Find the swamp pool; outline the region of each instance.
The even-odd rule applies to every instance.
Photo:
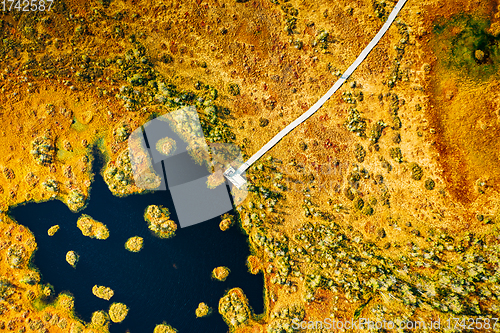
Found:
[[[57,200],[40,203],[29,203],[12,209],[9,213],[19,223],[29,228],[35,236],[39,248],[34,255],[33,262],[42,275],[42,283],[53,284],[56,294],[68,290],[75,298],[75,309],[78,316],[88,322],[93,312],[99,310],[107,311],[112,302],[122,302],[130,308],[127,318],[121,323],[110,323],[110,333],[139,332],[153,332],[155,326],[165,321],[180,332],[227,332],[228,328],[218,312],[218,302],[228,288],[239,287],[243,289],[254,312],[258,314],[263,313],[263,276],[249,274],[245,259],[250,253],[246,237],[236,225],[223,233],[219,228],[220,217],[185,228],[178,228],[175,237],[168,239],[157,239],[149,229],[143,215],[147,205],[162,205],[170,210],[172,218],[177,222],[169,190],[120,198],[112,195],[102,177],[97,171],[87,207],[78,213],[71,212],[65,204]],[[85,237],[77,227],[77,219],[84,213],[107,225],[110,235],[106,241]],[[125,250],[124,243],[132,236],[144,237],[144,248],[138,254]],[[92,295],[93,285],[101,285],[112,288],[115,293],[109,302]],[[218,266],[227,266],[231,271],[225,283],[211,279],[211,271]],[[212,316],[196,319],[195,310],[200,302],[204,302],[213,309]],[[65,255],[70,249],[81,255],[78,263],[74,269],[65,261]],[[52,237],[48,236],[47,230],[58,223],[60,230]]]

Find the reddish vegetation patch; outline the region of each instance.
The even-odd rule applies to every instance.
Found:
[[[439,162],[442,166],[444,178],[447,184],[447,189],[453,198],[464,204],[473,203],[479,194],[477,187],[478,182],[485,181],[488,187],[500,182],[500,168],[498,163],[500,156],[500,143],[497,138],[500,131],[495,100],[496,93],[494,77],[487,82],[476,82],[465,72],[446,67],[444,63],[449,54],[448,48],[444,46],[443,39],[447,39],[460,33],[460,29],[454,27],[449,31],[445,31],[441,36],[433,35],[429,45],[432,49],[437,60],[432,65],[432,71],[431,80],[427,88],[431,107],[427,110],[429,121],[429,138],[436,148],[439,155]],[[473,15],[482,15],[487,9],[476,8]]]

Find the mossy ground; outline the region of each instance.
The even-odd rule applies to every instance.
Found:
[[[489,308],[497,303],[496,282],[477,281],[479,275],[495,270],[495,263],[462,258],[475,253],[485,258],[496,258],[495,228],[498,221],[499,147],[498,132],[498,40],[489,24],[498,23],[497,1],[475,3],[464,1],[408,1],[397,22],[337,96],[272,150],[272,160],[265,159],[247,173],[252,191],[236,219],[249,236],[252,272],[260,272],[265,282],[265,313],[258,318],[248,310],[246,324],[234,328],[242,333],[280,327],[273,314],[300,304],[307,319],[350,318],[355,314],[374,317],[381,314],[414,319],[476,314],[476,304],[483,313],[497,314]],[[87,199],[92,181],[92,146],[98,146],[112,163],[126,147],[122,125],[127,124],[132,131],[152,118],[187,102],[198,106],[206,135],[212,140],[233,141],[249,156],[311,105],[327,90],[378,30],[394,2],[348,1],[265,1],[222,3],[210,0],[205,2],[141,3],[129,8],[117,2],[58,1],[51,15],[2,14],[0,53],[4,66],[0,75],[2,128],[0,132],[0,210],[25,202],[57,199],[67,202],[73,192]],[[0,261],[0,271],[16,288],[16,303],[23,311],[8,310],[2,319],[6,324],[18,318],[17,330],[29,319],[39,320],[52,331],[67,331],[74,321],[72,310],[41,301],[41,285],[23,286],[18,282],[31,268],[26,264],[37,246],[31,233],[3,216],[0,256],[6,257],[11,243],[25,246],[20,267],[10,267],[7,260]],[[50,130],[58,150],[53,165],[39,165],[30,153],[32,141]],[[423,281],[441,290],[437,306],[423,296],[433,292],[419,287]],[[353,208],[353,198],[360,198],[374,210],[368,214]],[[49,311],[67,322],[53,325],[41,318]],[[59,190],[55,193],[41,185],[49,179],[56,180]],[[391,298],[382,288],[389,288],[391,271],[397,279]],[[422,180],[412,178],[412,162],[421,168]],[[402,155],[396,163],[390,156],[396,143]],[[370,277],[378,278],[371,284],[377,291],[364,292]],[[452,293],[471,286],[482,292]],[[435,182],[433,191],[425,188],[428,177]],[[84,201],[70,205],[75,212],[83,207]],[[472,270],[462,272],[456,267],[470,265]],[[341,192],[350,187],[351,200]],[[355,147],[364,146],[363,159]],[[481,298],[486,292],[492,293],[487,302]],[[336,269],[346,281],[336,280]],[[328,266],[335,259],[342,267]],[[477,49],[484,55],[476,58]]]
[[[476,13],[460,13],[446,19],[442,18],[436,22],[433,31],[435,38],[433,42],[441,66],[443,66],[449,71],[454,71],[461,75],[472,78],[480,82],[489,80],[492,75],[498,76],[498,71],[500,59],[500,37],[492,35],[488,32],[491,26],[491,17],[486,16],[485,13],[478,12]],[[479,49],[482,53],[475,54]]]

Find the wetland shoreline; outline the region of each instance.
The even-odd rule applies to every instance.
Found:
[[[111,287],[115,292],[113,302],[122,302],[130,308],[128,316],[122,323],[110,325],[110,332],[123,332],[130,330],[152,331],[156,325],[165,321],[180,331],[202,330],[206,324],[221,332],[226,331],[227,327],[219,314],[193,322],[190,317],[202,300],[215,310],[220,299],[229,288],[241,287],[248,296],[253,312],[258,314],[263,312],[264,282],[262,276],[250,274],[245,263],[250,252],[246,237],[239,228],[231,228],[223,232],[219,228],[220,217],[189,228],[178,229],[176,236],[171,239],[161,239],[154,236],[143,219],[144,209],[151,204],[163,205],[171,208],[172,218],[176,218],[169,191],[144,193],[122,197],[112,196],[101,175],[96,173],[91,191],[92,197],[83,210],[77,213],[71,212],[63,202],[56,200],[39,203],[32,202],[12,208],[9,212],[12,218],[32,231],[38,244],[38,249],[31,260],[42,274],[42,283],[53,285],[56,294],[67,290],[74,295],[76,315],[89,323],[93,311],[109,309],[110,302],[95,297],[92,293],[92,287],[97,284]],[[84,237],[76,225],[76,221],[83,212],[106,224],[109,229],[109,238],[103,241]],[[122,247],[127,239],[137,235],[144,238],[144,249],[139,253],[131,253]],[[232,272],[224,283],[210,279],[213,268],[222,265],[229,267]],[[81,257],[75,270],[65,262],[65,253],[70,250],[78,252]],[[54,224],[60,224],[60,230],[53,236],[48,236],[47,229]]]

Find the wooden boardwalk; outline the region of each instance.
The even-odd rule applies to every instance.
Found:
[[[242,175],[250,166],[258,160],[271,149],[284,137],[299,125],[305,121],[321,108],[324,104],[343,84],[364,60],[388,30],[407,1],[408,0],[399,0],[398,2],[390,14],[387,20],[379,31],[352,64],[342,75],[328,91],[325,95],[324,95],[307,111],[287,126],[276,135],[237,169],[229,168],[224,174],[233,184],[239,188],[245,184],[246,182]]]

